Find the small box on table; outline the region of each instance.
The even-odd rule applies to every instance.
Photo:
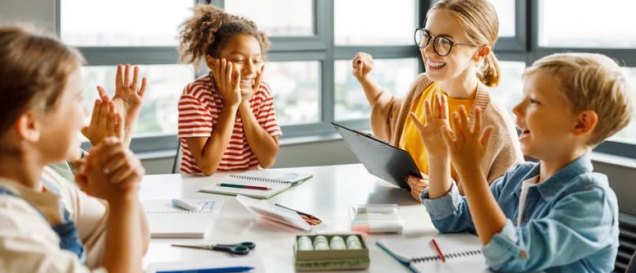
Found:
[[[318,271],[341,270],[368,269],[370,263],[369,250],[364,238],[360,234],[352,233],[342,233],[340,234],[326,234],[304,235],[297,235],[294,245],[295,267],[296,271]]]

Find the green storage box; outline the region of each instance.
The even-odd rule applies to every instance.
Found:
[[[296,235],[293,249],[295,260],[295,269],[298,271],[319,271],[342,270],[354,270],[367,269],[370,263],[369,250],[364,239],[360,234],[350,233],[342,234],[325,234],[303,235]],[[313,243],[316,236],[325,236],[330,243],[333,236],[340,236],[344,239],[351,235],[357,236],[361,244],[361,249],[311,250],[299,250],[298,241],[300,237],[306,236],[310,238]]]

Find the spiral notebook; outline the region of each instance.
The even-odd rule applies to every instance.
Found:
[[[231,177],[237,179],[242,179],[247,180],[267,182],[282,183],[287,183],[293,185],[306,180],[310,179],[314,175],[309,174],[279,170],[269,169],[271,170],[252,170],[240,173],[228,175]]]
[[[147,199],[141,201],[146,214],[150,231],[152,238],[204,238],[206,231],[210,228],[216,213],[222,208],[223,200],[214,200],[210,199],[200,200],[184,200],[200,208],[198,211],[188,211],[178,208],[173,207],[170,199]]]
[[[213,183],[201,189],[198,191],[210,193],[230,195],[242,195],[259,199],[267,199],[313,177],[313,175],[309,174],[279,170],[253,170],[240,173],[232,174],[223,178],[215,178]]]
[[[414,272],[426,273],[431,272],[490,272],[481,251],[482,245],[477,236],[469,234],[441,234],[434,237],[446,259],[443,263],[437,255],[430,243],[433,237],[409,238],[383,239],[376,242],[379,247],[398,261],[409,268]]]

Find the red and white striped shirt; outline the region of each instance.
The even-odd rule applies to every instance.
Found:
[[[193,137],[210,137],[215,127],[224,104],[222,96],[216,89],[209,75],[198,79],[186,86],[180,98],[178,106],[179,117],[178,122],[178,134],[181,144],[182,157],[180,171],[184,173],[197,174],[201,172],[193,157],[185,139]],[[240,115],[237,113],[230,141],[224,153],[217,169],[218,171],[244,170],[260,167],[256,156],[248,144],[243,128],[243,124]],[[262,82],[260,88],[254,93],[249,102],[252,110],[259,124],[263,128],[272,136],[278,136],[282,134],[275,115],[274,102],[268,85]]]

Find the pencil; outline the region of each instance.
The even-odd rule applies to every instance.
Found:
[[[304,220],[308,222],[311,225],[317,225],[321,223],[322,221],[317,217],[313,215],[299,211],[295,210],[285,206],[275,203],[274,205],[279,207],[293,211],[302,216]]]
[[[236,184],[224,183],[220,183],[217,185],[224,187],[242,188],[246,189],[265,190],[269,190],[272,188],[261,186],[246,185]]]
[[[433,247],[433,248],[442,262],[445,262],[445,257],[441,250],[441,249],[434,238],[432,240],[431,238],[431,243]]]

